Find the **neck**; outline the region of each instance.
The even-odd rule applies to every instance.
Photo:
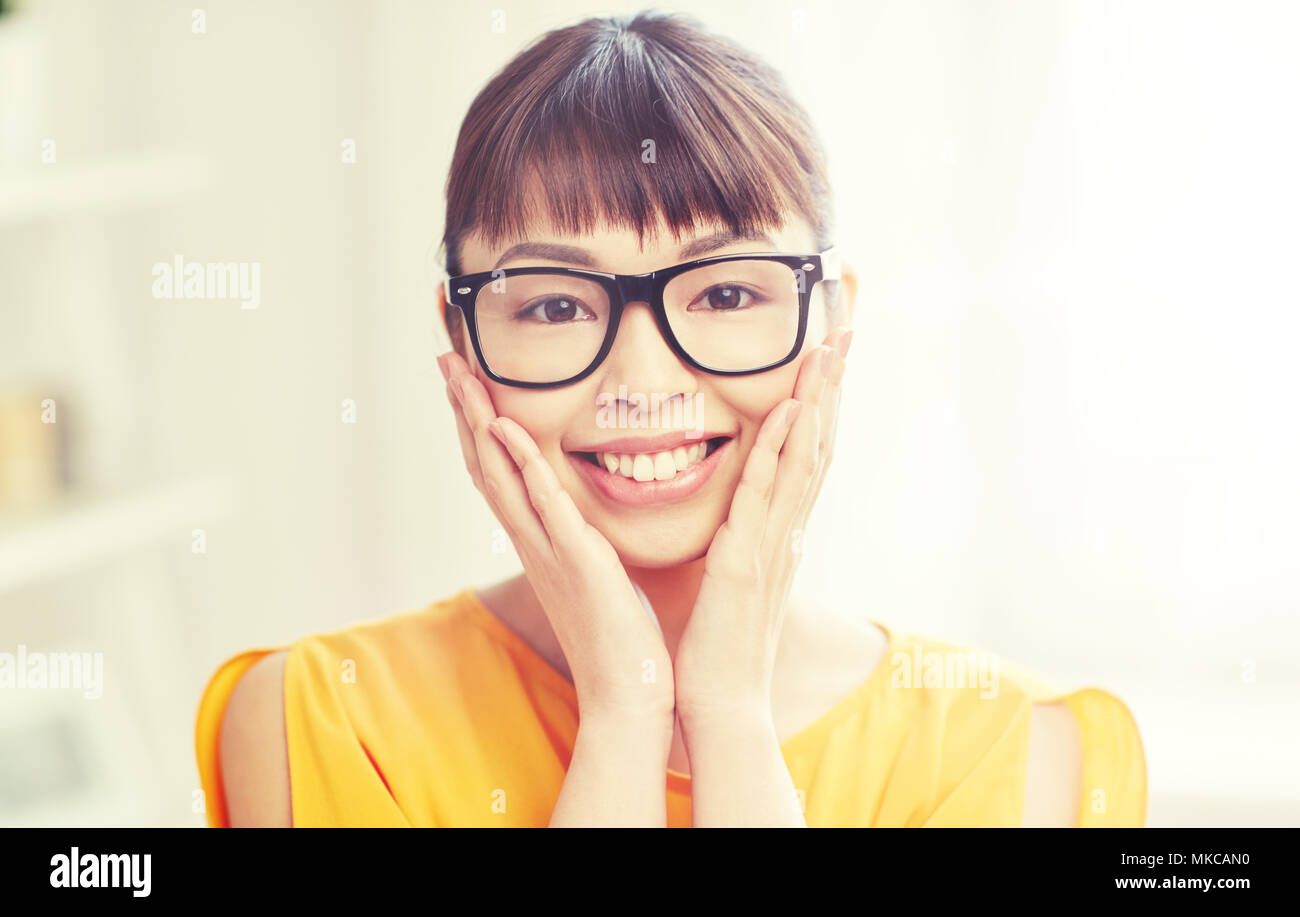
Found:
[[[658,618],[669,656],[675,659],[677,646],[691,614],[704,571],[704,557],[685,564],[663,568],[625,567],[630,579],[644,592]],[[571,678],[566,660],[526,574],[521,574],[498,584],[478,591],[480,600],[558,670]]]
[[[675,658],[677,645],[692,611],[704,572],[705,561],[702,557],[684,564],[662,568],[626,567],[629,578],[639,586],[646,595],[659,621],[669,655]]]

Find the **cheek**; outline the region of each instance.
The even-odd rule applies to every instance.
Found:
[[[514,421],[525,429],[544,453],[550,454],[558,451],[564,435],[572,425],[575,414],[579,409],[573,392],[567,389],[543,390],[531,390],[502,385],[480,377],[489,393],[497,413]]]
[[[776,405],[793,394],[801,360],[797,360],[779,369],[747,377],[719,378],[712,386],[720,399],[726,403],[730,410],[744,418],[751,427],[751,435],[756,434],[759,426]]]

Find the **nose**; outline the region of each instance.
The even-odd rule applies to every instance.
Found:
[[[602,392],[618,393],[620,386],[626,386],[626,392],[643,394],[652,403],[657,400],[665,401],[697,391],[697,379],[692,370],[676,356],[661,332],[651,308],[646,301],[632,301],[625,306],[611,351],[599,370]]]

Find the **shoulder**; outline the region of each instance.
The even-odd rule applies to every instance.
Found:
[[[1114,693],[1095,685],[1035,699],[1041,706],[1055,708],[1056,726],[1043,726],[1040,747],[1063,736],[1068,740],[1076,736],[1081,759],[1078,773],[1070,773],[1070,780],[1078,795],[1077,825],[1081,827],[1141,827],[1145,826],[1148,800],[1147,767],[1144,746],[1137,720],[1127,703]]]
[[[891,690],[907,706],[919,727],[932,732],[949,816],[958,811],[975,818],[986,800],[1000,798],[1000,823],[1042,826],[1141,825],[1146,817],[1146,764],[1135,719],[1122,699],[1096,686],[1063,691],[1043,676],[997,653],[979,647],[911,635],[896,635],[891,642]]]
[[[284,702],[291,708],[298,702],[329,695],[358,694],[350,688],[357,684],[370,693],[383,693],[386,688],[405,685],[441,671],[453,670],[467,648],[476,648],[476,642],[489,635],[471,590],[463,590],[455,595],[416,610],[397,613],[303,636],[286,645],[253,649],[229,658],[219,667],[204,690],[204,701],[223,706],[234,703],[236,692],[246,699],[249,693],[266,690],[273,679],[283,686]]]
[[[433,695],[459,686],[471,657],[490,644],[473,592],[466,590],[418,610],[398,613],[298,639],[290,648],[286,661],[288,685],[287,694],[291,704],[296,699],[322,717],[333,711],[359,723],[391,713],[401,698]]]
[[[1059,702],[1039,702],[1031,704],[1026,763],[1023,827],[1076,827],[1078,820],[1078,811],[1082,796],[1083,741],[1078,722],[1068,704]]]
[[[283,692],[285,662],[289,651],[280,650],[265,656],[250,667],[239,679],[230,695],[220,729],[221,776],[227,810],[227,821],[231,826],[268,827],[288,827],[292,824],[290,786]]]
[[[196,746],[201,784],[207,798],[208,823],[213,826],[289,826],[293,820],[293,797],[313,789],[293,783],[317,779],[315,755],[336,759],[362,748],[367,737],[386,728],[402,728],[416,699],[454,694],[458,654],[478,629],[466,591],[426,607],[301,637],[286,645],[249,650],[224,661],[210,678],[200,700],[196,730]]]

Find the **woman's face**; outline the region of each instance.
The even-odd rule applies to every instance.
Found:
[[[530,433],[585,519],[608,539],[626,565],[663,568],[701,558],[727,515],[746,457],[767,414],[793,391],[802,357],[774,370],[743,376],[721,376],[697,371],[680,361],[662,337],[648,303],[632,301],[624,311],[611,352],[592,374],[577,383],[555,389],[528,389],[495,383],[485,376],[467,340],[463,354],[492,397],[497,413],[514,420]],[[662,225],[656,234],[647,234],[643,248],[634,230],[615,228],[582,237],[530,231],[527,242],[571,247],[585,253],[585,263],[561,259],[510,253],[512,242],[487,247],[477,236],[466,239],[461,253],[464,273],[523,266],[579,267],[620,274],[643,274],[697,258],[751,252],[812,253],[815,238],[805,220],[793,218],[765,239],[735,240],[719,226],[709,226],[675,239]],[[824,342],[829,330],[821,283],[814,288],[803,352]],[[719,245],[682,254],[684,248],[716,235]],[[643,480],[651,469],[658,469],[657,480]]]

